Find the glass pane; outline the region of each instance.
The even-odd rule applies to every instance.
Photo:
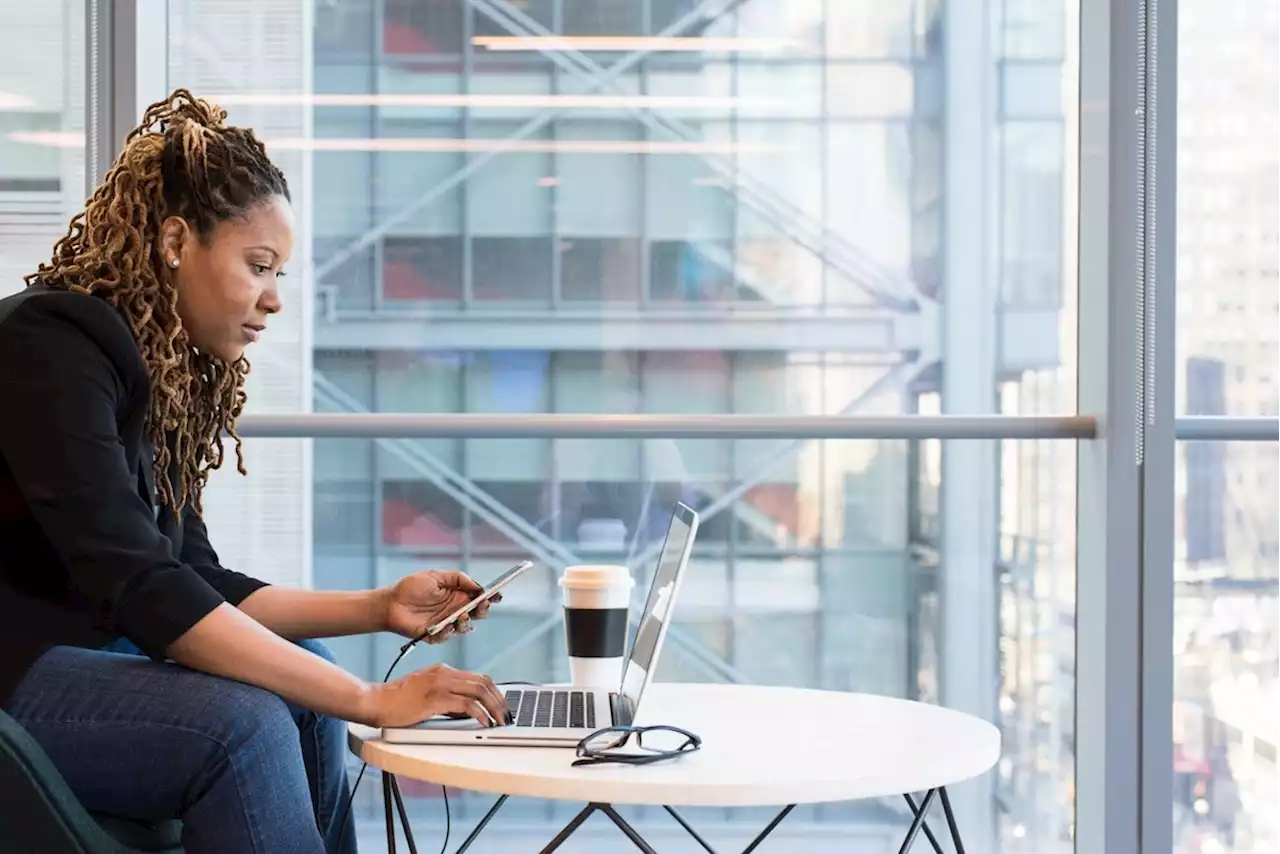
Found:
[[[1029,416],[1075,410],[1074,246],[1077,45],[1067,43],[1067,4],[1047,4],[1049,22],[1010,7],[1000,33],[967,44],[948,31],[943,0],[770,0],[706,5],[695,0],[510,0],[506,3],[343,0],[263,7],[226,0],[169,0],[169,79],[226,103],[232,123],[254,126],[290,179],[300,225],[285,314],[254,352],[247,412],[542,414],[895,415],[984,408]],[[554,570],[573,559],[649,565],[675,501],[696,506],[705,515],[678,633],[659,678],[821,686],[956,703],[942,674],[999,662],[987,716],[1001,727],[1007,751],[962,825],[996,829],[968,848],[1022,853],[1071,849],[1074,444],[1016,441],[992,448],[994,487],[977,497],[943,489],[947,461],[976,451],[964,442],[554,438],[249,440],[250,478],[215,477],[209,522],[227,563],[272,581],[351,589],[384,584],[424,566],[459,567],[484,581],[531,554],[540,566],[515,586],[484,629],[430,653],[499,678],[552,679],[566,677]],[[852,824],[873,850],[895,850],[907,821],[902,799],[800,808],[780,827],[776,844],[845,851]],[[992,197],[972,207],[991,252],[978,270],[959,269],[945,209],[953,176],[986,154]],[[940,57],[989,69],[1003,105],[960,141],[943,132],[947,111],[981,109],[955,100]],[[947,648],[942,627],[975,613],[939,579],[988,592],[993,607],[983,656]],[[393,637],[335,640],[342,665],[377,679],[398,649]],[[550,837],[571,816],[571,806],[516,798],[504,809],[523,833]],[[1000,520],[979,560],[948,540],[948,512]],[[980,339],[1001,361],[974,383],[972,399],[950,399],[942,378],[977,371],[961,352]],[[948,305],[990,300],[988,329],[948,329]],[[757,811],[693,811],[742,835],[769,820]],[[439,788],[404,782],[414,817],[434,822]],[[366,781],[357,822],[372,847],[382,828]],[[458,794],[461,821],[473,820],[484,799]],[[520,844],[496,822],[490,847]],[[637,809],[646,830],[670,817]],[[270,106],[245,96],[271,90]]]
[[[846,0],[842,3],[830,4],[826,24],[827,51],[829,55],[842,57],[849,56],[863,58],[894,57],[905,58],[911,55],[913,21],[912,16],[914,4],[906,2],[886,3],[875,0]]]
[[[1179,6],[1178,60],[1177,243],[1177,411],[1193,415],[1276,416],[1280,390],[1277,368],[1280,359],[1280,274],[1277,266],[1280,247],[1280,63],[1280,11],[1275,3],[1259,0],[1221,5],[1208,0],[1189,0]]]
[[[1028,307],[1056,307],[1061,305],[1063,256],[1062,235],[1064,224],[1063,204],[1062,133],[1056,123],[1010,120],[1005,126],[1002,140],[1003,150],[1003,260],[1002,295],[1007,304]]]
[[[84,83],[85,9],[82,3],[25,4],[16,0],[0,0],[0,115],[0,298],[23,289],[23,277],[35,273],[40,263],[49,263],[54,242],[66,233],[68,220],[82,205],[85,198]]]
[[[1274,807],[1280,798],[1277,761],[1280,727],[1275,711],[1280,698],[1280,624],[1276,612],[1277,580],[1280,575],[1280,511],[1278,503],[1277,457],[1275,443],[1184,443],[1179,444],[1176,495],[1174,670],[1174,810],[1176,852],[1251,852],[1280,850],[1280,820]]]
[[[382,31],[380,35],[383,51],[389,55],[417,55],[438,56],[457,55],[462,51],[463,18],[464,5],[450,0],[382,0]]]
[[[1174,839],[1177,853],[1280,851],[1280,822],[1277,818],[1277,747],[1280,737],[1275,711],[1280,694],[1280,623],[1275,609],[1280,563],[1277,455],[1274,443],[1187,443],[1178,445],[1175,517],[1174,730]],[[1277,415],[1280,394],[1277,390],[1278,323],[1280,319],[1277,263],[1280,163],[1280,14],[1274,4],[1253,1],[1223,6],[1196,0],[1180,4],[1178,43],[1177,409],[1188,415]]]
[[[1064,44],[1066,38],[1068,9],[1073,5],[1062,0],[1006,0],[992,8],[1003,17],[1000,29],[1003,52],[1009,58],[1057,58],[1072,47]]]

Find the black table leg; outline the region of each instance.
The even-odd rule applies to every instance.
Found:
[[[462,844],[456,851],[455,854],[464,854],[474,842],[481,832],[496,813],[508,799],[508,795],[502,795],[482,818]]]
[[[389,854],[396,854],[396,838],[392,802],[392,775],[384,770],[382,776],[387,845]]]
[[[610,804],[597,804],[596,808],[610,818],[613,822],[643,854],[658,854],[630,824],[623,819]]]
[[[673,808],[669,806],[663,806],[664,810],[668,812],[701,847],[710,854],[716,854],[714,848],[704,840],[682,815]]]
[[[930,789],[926,794],[902,844],[899,850],[899,854],[907,854],[923,824],[926,814],[937,794],[938,789]]]
[[[965,849],[961,840],[956,820],[953,812],[948,794],[944,786],[927,791],[918,808],[910,794],[905,796],[914,816],[913,822],[899,850],[899,854],[905,854],[910,848],[918,832],[923,829],[936,854],[943,854],[942,848],[925,821],[925,817],[936,795],[942,802],[945,817],[956,854],[965,854]]]
[[[541,850],[540,854],[549,854],[559,848],[581,825],[598,807],[594,804],[590,804],[579,813],[556,835],[551,842]]]
[[[545,854],[554,851],[594,812],[603,812],[639,850],[645,854],[657,854],[654,850],[632,825],[623,818],[610,803],[591,803],[579,813],[574,818],[539,854]],[[751,854],[796,806],[790,805],[780,811],[741,854]],[[672,807],[663,807],[699,845],[710,854],[716,854],[715,850],[692,826],[681,814]]]
[[[770,823],[757,836],[744,851],[743,854],[751,854],[796,806],[793,804],[786,807],[778,813]]]
[[[404,833],[410,854],[418,854],[416,843],[398,784],[395,776],[391,774],[390,779],[391,791]]]
[[[907,854],[922,829],[936,854],[944,854],[939,842],[926,822],[926,816],[936,797],[942,801],[945,816],[956,854],[966,854],[945,786],[927,791],[919,804],[908,794],[904,796],[913,814],[913,821],[899,850],[899,854]],[[552,854],[596,811],[604,813],[643,854],[657,854],[654,850],[634,828],[610,804],[592,802],[582,810],[541,850],[540,854]],[[383,782],[388,851],[395,854],[396,844],[393,805],[399,816],[411,854],[418,854],[403,800],[394,776],[383,772]],[[503,794],[477,824],[454,854],[464,854],[509,797]],[[741,853],[752,854],[795,807],[794,803],[781,810]],[[708,854],[715,854],[715,850],[676,809],[663,807]]]
[[[961,841],[956,821],[952,809],[948,794],[944,786],[940,791],[941,799],[943,804],[944,812],[957,854],[965,854],[965,850]]]
[[[945,854],[926,821],[922,820],[922,829],[934,850],[935,854]],[[919,810],[915,801],[910,794],[903,794],[910,808],[914,818],[919,812]]]

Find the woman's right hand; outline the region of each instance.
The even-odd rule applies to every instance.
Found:
[[[433,716],[448,714],[469,716],[485,727],[509,722],[510,714],[505,698],[488,676],[457,670],[445,664],[435,664],[390,682],[371,684],[356,720],[374,727],[411,726]]]

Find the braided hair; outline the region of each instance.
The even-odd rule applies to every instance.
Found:
[[[242,443],[234,428],[245,402],[244,381],[251,367],[243,357],[230,363],[193,348],[179,316],[177,289],[161,255],[161,225],[171,215],[183,218],[202,242],[210,238],[217,224],[241,215],[273,196],[289,197],[287,182],[251,129],[224,125],[226,111],[179,88],[166,99],[148,106],[140,125],[127,135],[120,154],[81,212],[72,217],[67,233],[55,244],[51,261],[24,279],[29,285],[38,281],[48,287],[99,295],[124,316],[137,342],[152,385],[146,428],[157,453],[154,464],[159,501],[175,513],[188,504],[199,514],[204,484],[223,461],[222,432],[235,440],[238,470],[245,473]]]

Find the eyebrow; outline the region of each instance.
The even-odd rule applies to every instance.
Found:
[[[258,250],[264,250],[271,253],[273,257],[277,259],[280,257],[278,252],[272,247],[264,245],[256,245],[256,246],[247,247],[249,251]]]

